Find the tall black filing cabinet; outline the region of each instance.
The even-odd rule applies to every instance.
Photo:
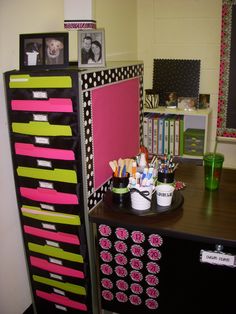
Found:
[[[62,70],[22,71],[10,71],[5,73],[5,78],[9,126],[16,193],[32,292],[35,313],[96,313],[95,275],[93,269],[93,258],[90,246],[90,233],[88,219],[88,213],[102,198],[110,183],[110,171],[108,167],[108,159],[120,158],[120,152],[124,155],[136,155],[140,143],[139,134],[142,116],[142,80],[143,64],[135,62],[131,64],[116,64],[109,67],[79,72],[77,68],[70,68]],[[111,144],[109,136],[122,133],[126,127],[126,132],[137,134],[130,145],[122,134],[117,136],[116,143]],[[119,113],[112,117],[117,110],[126,121],[133,120],[124,127],[119,119]],[[98,149],[106,150],[103,157]]]

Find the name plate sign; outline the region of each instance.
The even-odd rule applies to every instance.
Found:
[[[236,256],[232,255],[228,253],[216,252],[201,250],[200,255],[200,261],[204,263],[207,263],[217,265],[227,266],[232,267],[236,267]]]

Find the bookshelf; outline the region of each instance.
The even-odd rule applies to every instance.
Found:
[[[204,154],[207,150],[207,146],[209,135],[209,118],[212,112],[211,108],[194,110],[195,111],[189,111],[177,109],[171,109],[163,107],[159,107],[154,109],[150,109],[144,108],[143,131],[143,144],[147,147],[150,154],[158,154],[158,155],[166,153],[176,156],[186,158],[202,159]],[[173,130],[173,126],[170,127],[170,121],[176,121],[180,120],[180,125],[174,126],[174,132]],[[163,129],[161,125],[164,120]],[[172,143],[174,135],[174,144]],[[159,138],[159,141],[156,139]]]

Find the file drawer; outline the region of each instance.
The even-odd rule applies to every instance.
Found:
[[[20,187],[19,190],[20,190],[20,194],[22,197],[27,198],[34,201],[43,202],[51,204],[62,204],[75,205],[79,204],[79,200],[77,195],[76,194],[68,193],[61,192],[54,189],[42,188],[32,188]]]
[[[18,74],[16,75],[10,75],[9,87],[12,88],[17,88],[21,89],[26,88],[71,88],[72,86],[72,78],[69,76],[35,76],[28,74]]]
[[[11,109],[14,111],[23,111],[28,112],[26,111],[41,112],[62,112],[66,113],[73,112],[72,100],[69,98],[50,98],[46,100],[38,100],[24,99],[20,100],[14,99],[11,102]]]
[[[67,278],[72,282],[74,282],[73,279],[76,281],[79,279],[80,280],[85,278],[85,275],[83,270],[78,270],[78,267],[74,269],[70,267],[65,266],[61,264],[59,264],[53,263],[47,260],[47,258],[41,258],[34,256],[30,255],[30,263],[32,267],[32,272],[34,273],[38,273],[34,270],[39,269],[42,273],[40,274],[51,273],[55,273]]]
[[[78,313],[78,311],[81,311],[81,313],[85,312],[86,313],[88,309],[86,305],[86,304],[83,303],[78,301],[74,301],[68,298],[55,293],[48,293],[41,290],[36,290],[36,294],[38,298],[38,300],[36,300],[37,306],[37,307],[42,313],[46,313],[45,310],[51,313],[64,313],[68,311],[70,312],[68,313]]]

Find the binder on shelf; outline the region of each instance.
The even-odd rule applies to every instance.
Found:
[[[46,255],[55,257],[75,262],[82,263],[84,262],[82,255],[69,252],[65,251],[64,250],[60,248],[56,248],[52,246],[46,245],[40,245],[30,242],[28,242],[28,247],[30,251],[43,254]]]
[[[73,112],[72,100],[68,98],[50,98],[46,100],[26,100],[28,99],[22,100],[12,100],[11,102],[11,106],[12,110],[24,111],[28,111],[49,112]]]
[[[56,191],[55,189],[41,188],[35,188],[37,189],[32,188],[20,187],[20,195],[24,197],[35,201],[39,201],[47,203],[57,204],[61,204],[76,205],[80,203],[76,194],[65,193]]]
[[[37,282],[51,286],[59,289],[81,295],[86,295],[86,291],[84,287],[70,283],[66,282],[61,282],[53,279],[47,278],[41,276],[35,275],[33,275],[33,280]]]
[[[148,151],[151,155],[152,154],[153,138],[153,120],[154,114],[151,114],[148,119],[148,147],[147,145]]]
[[[164,152],[164,115],[160,115],[159,117],[158,134],[158,155],[162,155]]]
[[[172,117],[174,116],[170,117],[169,122],[169,154],[173,156],[174,156],[175,152],[175,123],[176,117]]]
[[[151,115],[152,114],[145,114],[143,120],[143,144],[147,149],[148,147],[148,120]]]
[[[169,118],[167,115],[164,120],[164,148],[163,150],[164,154],[168,154],[169,152]]]
[[[64,88],[71,88],[72,86],[72,80],[70,76],[32,76],[28,74],[18,74],[16,75],[10,75],[9,87],[12,88]]]
[[[67,160],[75,160],[75,155],[73,151],[71,150],[61,149],[51,148],[39,147],[35,146],[32,144],[22,143],[16,142],[14,146],[15,148],[15,153],[19,155],[22,155],[31,157],[46,158],[50,159]]]
[[[77,176],[76,171],[72,170],[62,169],[58,169],[56,168],[52,170],[46,169],[27,167],[23,167],[19,166],[18,168],[17,166],[17,172],[18,176],[20,176],[38,179],[43,179],[53,181],[63,182],[72,183],[78,183],[77,180]]]
[[[152,150],[153,154],[158,154],[158,115],[155,115],[153,118],[153,143]]]
[[[22,215],[26,217],[34,219],[39,220],[56,223],[71,225],[79,225],[81,224],[79,215],[66,214],[57,212],[53,212],[45,210],[40,209],[39,207],[33,206],[23,205],[21,208]]]
[[[64,266],[51,263],[46,260],[42,258],[31,256],[30,257],[30,264],[33,266],[47,271],[56,273],[61,275],[73,277],[77,278],[81,278],[81,279],[85,278],[84,273],[81,271]]]
[[[176,116],[175,123],[175,127],[174,125],[175,131],[175,139],[174,150],[174,154],[175,156],[179,156],[180,154],[179,146],[180,142],[179,143],[180,137],[180,117],[178,116]]]
[[[183,156],[184,152],[184,116],[180,116],[179,125],[179,135],[180,133],[179,139],[180,143],[179,148],[180,152],[180,156]]]
[[[47,122],[35,121],[30,121],[29,123],[25,123],[15,122],[12,123],[12,131],[15,133],[30,135],[47,136],[72,136],[72,131],[70,126],[68,125],[51,125],[51,124]]]

